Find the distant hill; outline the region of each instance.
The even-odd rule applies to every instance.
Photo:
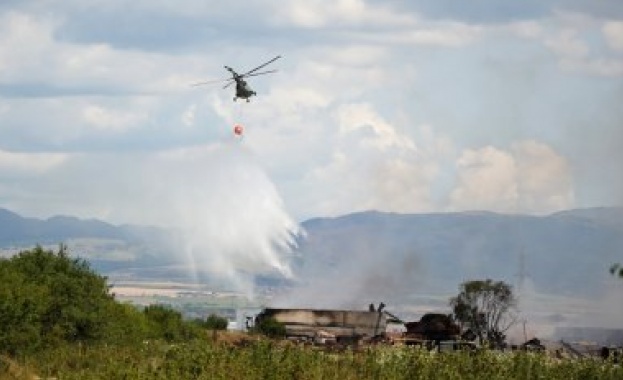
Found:
[[[23,217],[8,210],[0,208],[0,246],[19,245],[28,245],[34,243],[42,244],[63,242],[68,239],[81,238],[92,238],[129,240],[137,240],[130,226],[116,226],[94,219],[86,220],[68,216],[55,216],[44,220],[40,219]]]
[[[353,299],[404,299],[416,294],[456,292],[460,283],[469,279],[493,278],[517,285],[522,281],[536,287],[539,292],[569,295],[598,295],[605,281],[611,280],[608,270],[612,263],[623,261],[623,208],[594,208],[566,211],[544,216],[509,215],[484,212],[417,214],[400,214],[371,211],[351,214],[333,218],[315,218],[302,223],[308,236],[301,244],[295,267],[299,280],[318,293],[348,293],[341,296]]]
[[[589,295],[599,293],[602,283],[610,278],[608,270],[612,263],[623,262],[623,208],[594,208],[559,212],[545,216],[510,215],[487,212],[412,214],[387,213],[374,211],[355,213],[333,218],[314,218],[301,223],[306,233],[293,257],[292,263],[298,284],[309,287],[309,292],[327,292],[352,299],[407,298],[414,294],[455,292],[459,284],[467,279],[486,278],[500,279],[515,285],[523,279],[542,292],[573,295]],[[106,271],[127,267],[143,268],[136,275],[163,277],[180,275],[183,268],[179,254],[174,254],[175,246],[171,245],[172,232],[153,227],[121,225],[117,226],[94,219],[85,220],[66,216],[57,216],[46,219],[26,218],[0,207],[0,248],[23,247],[73,242],[76,252],[94,262],[96,268]],[[262,275],[261,282],[271,284],[280,284]],[[175,271],[163,266],[177,264]]]
[[[27,249],[36,245],[47,246],[57,246],[62,243],[69,246],[70,251],[88,259],[97,270],[109,270],[130,265],[159,265],[169,262],[166,254],[162,251],[171,248],[166,242],[170,232],[156,227],[125,225],[117,226],[95,219],[81,219],[69,216],[55,216],[45,219],[23,217],[11,211],[0,208],[0,250],[7,252],[13,252],[23,249]]]

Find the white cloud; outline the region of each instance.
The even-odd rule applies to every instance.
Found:
[[[440,22],[422,22],[411,26],[386,30],[359,30],[346,33],[347,36],[356,40],[386,46],[390,46],[395,45],[400,46],[404,45],[411,46],[426,46],[424,47],[437,46],[451,48],[455,48],[467,46],[476,42],[485,35],[487,29],[479,25],[472,25],[459,22],[442,21]]]
[[[579,59],[587,57],[589,50],[588,46],[579,36],[578,30],[570,29],[563,29],[554,36],[550,37],[545,40],[545,45],[562,58],[568,58]]]
[[[0,67],[5,80],[12,78],[16,71],[29,71],[40,65],[42,58],[47,56],[49,58],[54,55],[52,36],[52,32],[57,24],[50,20],[42,21],[27,14],[16,12],[8,12],[3,14],[0,13]]]
[[[466,150],[457,161],[458,177],[458,185],[452,192],[450,198],[451,209],[459,210],[481,210],[512,211],[516,210],[518,194],[516,179],[516,171],[514,159],[510,154],[490,146],[476,150]]]
[[[195,121],[196,112],[197,104],[193,103],[186,109],[182,115],[181,120],[183,124],[187,126],[191,126],[194,125]]]
[[[404,33],[402,39],[407,43],[419,45],[433,45],[451,47],[458,47],[466,45],[475,41],[482,35],[484,31],[482,27],[460,23],[452,22],[453,23],[446,22],[432,27],[417,29]]]
[[[284,1],[274,8],[275,14],[275,21],[281,23],[289,23],[298,27],[311,28],[333,27],[338,28],[349,25],[368,26],[399,26],[410,25],[415,22],[413,16],[396,12],[387,7],[368,4],[362,0],[337,0],[329,6],[323,0],[311,0],[306,2],[294,1]]]
[[[534,141],[523,141],[512,145],[511,150],[516,162],[519,211],[533,213],[563,210],[572,207],[574,203],[573,184],[569,164],[566,159],[557,153],[548,145]]]
[[[98,129],[119,132],[139,125],[148,119],[147,115],[139,111],[123,111],[104,107],[97,105],[90,104],[85,107],[82,112],[83,118],[85,122],[96,127]]]
[[[573,207],[574,199],[570,169],[566,160],[547,145],[533,141],[524,141],[514,144],[508,152],[489,146],[475,150],[466,150],[457,161],[458,177],[457,185],[450,195],[450,207],[454,210],[489,210],[505,212],[546,213]]]
[[[69,155],[62,153],[31,153],[13,152],[2,150],[0,148],[0,177],[4,174],[10,173],[11,175],[30,176],[34,173],[40,174],[58,166],[62,164],[68,159]]]
[[[603,24],[602,32],[607,43],[610,48],[615,51],[623,51],[623,21],[610,21]]]
[[[377,114],[374,111],[371,105],[363,103],[364,104],[349,104],[341,106],[336,113],[337,122],[341,133],[345,134],[362,130],[364,131],[364,136],[361,140],[361,145],[374,147],[380,150],[385,150],[391,148],[400,148],[404,149],[415,150],[415,145],[409,137],[398,134],[394,127],[384,120]],[[371,130],[371,135],[365,134],[365,130]]]
[[[19,11],[0,12],[0,97],[0,139],[3,149],[74,151],[88,152],[94,148],[113,154],[119,150],[156,152],[174,146],[195,145],[230,137],[233,122],[245,125],[244,145],[252,149],[299,215],[313,216],[316,210],[331,214],[373,207],[407,212],[442,208],[456,172],[448,168],[457,148],[473,147],[473,156],[458,167],[460,188],[453,195],[453,206],[487,208],[490,194],[493,209],[537,210],[541,194],[545,209],[556,208],[551,204],[573,204],[562,188],[552,191],[515,178],[534,150],[520,154],[519,148],[488,151],[483,147],[509,145],[518,138],[546,141],[568,153],[579,143],[568,133],[570,121],[594,120],[594,144],[611,139],[591,112],[599,112],[603,120],[620,120],[616,107],[605,107],[615,101],[623,64],[618,56],[620,19],[602,20],[570,13],[503,24],[477,24],[456,12],[452,18],[426,18],[412,7],[361,0],[342,0],[329,7],[319,0],[307,2],[258,0],[242,4],[189,1],[174,5],[163,1],[96,1],[96,8],[110,17],[145,13],[145,23],[126,30],[114,30],[73,19],[93,6],[78,1],[33,3]],[[273,67],[280,71],[270,76],[249,78],[258,95],[249,104],[231,103],[232,89],[222,90],[219,86],[190,89],[189,83],[223,77],[223,64],[250,67],[275,53],[284,55]],[[498,187],[482,190],[463,175],[469,172],[498,183]],[[150,20],[163,20],[173,26],[170,35],[150,35],[162,25],[149,25]],[[253,16],[257,22],[229,23],[232,18]],[[200,30],[211,38],[197,39],[192,31]],[[595,80],[596,75],[613,77],[610,82]],[[472,167],[469,160],[482,161],[482,168]],[[554,163],[555,153],[541,155]],[[537,128],[543,118],[549,128]],[[555,54],[543,54],[544,45]],[[549,70],[558,63],[563,70]],[[560,112],[562,103],[569,112]],[[102,170],[111,164],[101,162]]]
[[[193,57],[179,57],[156,53],[115,49],[106,43],[95,43],[85,44],[65,42],[57,39],[56,33],[66,20],[59,17],[52,17],[47,13],[40,15],[35,15],[18,12],[0,14],[0,78],[4,77],[5,82],[37,84],[48,84],[60,91],[72,90],[74,94],[92,95],[117,93],[121,94],[136,93],[165,93],[187,91],[189,83],[201,76],[197,71],[205,64],[206,58],[201,63]]]
[[[533,39],[541,37],[543,32],[543,27],[539,22],[532,20],[527,21],[515,22],[508,25],[509,30],[519,36],[525,38]]]
[[[586,14],[557,12],[555,16],[545,23],[548,27],[544,33],[543,42],[546,47],[556,55],[559,67],[566,73],[578,73],[596,76],[616,77],[623,76],[623,61],[615,53],[623,50],[623,21],[613,21],[603,22]],[[601,34],[610,50],[604,49],[593,41],[595,32]]]
[[[376,65],[387,60],[387,56],[390,52],[388,48],[383,46],[369,45],[357,45],[359,44],[337,49],[332,49],[326,52],[327,56],[323,61],[325,63],[330,62],[337,65],[340,67],[346,65],[353,68],[368,68],[372,65]]]
[[[360,210],[372,209],[397,212],[416,212],[429,211],[435,209],[435,201],[432,196],[432,185],[437,179],[440,173],[439,160],[452,152],[451,144],[444,138],[436,136],[430,126],[423,126],[412,131],[425,146],[421,149],[416,149],[416,143],[407,131],[388,121],[370,104],[360,103],[344,105],[337,108],[334,114],[339,133],[334,136],[333,149],[328,163],[312,167],[300,181],[299,202],[308,210],[312,210],[312,215],[332,215]]]

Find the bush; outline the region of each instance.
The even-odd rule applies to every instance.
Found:
[[[110,318],[108,313],[115,302],[113,296],[109,294],[106,279],[94,272],[86,261],[76,258],[70,258],[62,245],[57,253],[50,250],[45,250],[38,246],[31,250],[23,251],[9,259],[0,259],[0,282],[2,286],[0,293],[0,326],[0,348],[8,353],[27,352],[47,346],[52,346],[65,342],[89,342],[103,340],[107,335]]]
[[[148,307],[142,312],[131,305],[119,303],[109,291],[107,279],[93,271],[85,260],[69,257],[63,246],[56,252],[39,247],[24,251],[8,259],[0,258],[0,354],[16,355],[36,352],[42,349],[56,347],[75,342],[90,344],[98,343],[125,344],[142,341],[147,338],[163,338],[169,341],[190,339],[199,336],[198,327],[183,321],[180,313],[157,305]]]
[[[226,330],[228,326],[228,319],[214,314],[210,314],[207,318],[203,324],[203,327],[213,330]]]
[[[286,336],[286,330],[285,325],[279,322],[273,317],[265,318],[258,321],[254,327],[254,331],[273,338],[282,337]]]

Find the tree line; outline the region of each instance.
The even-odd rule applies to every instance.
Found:
[[[212,314],[204,320],[185,321],[180,313],[164,305],[150,305],[144,308],[117,301],[107,282],[107,278],[96,273],[84,259],[69,257],[66,247],[61,245],[57,251],[46,250],[38,246],[9,258],[0,258],[0,353],[15,355],[75,342],[122,344],[154,339],[177,341],[198,338],[206,329],[223,330],[227,328],[227,319]],[[463,331],[469,330],[481,343],[497,346],[504,342],[506,331],[517,321],[516,306],[517,300],[509,284],[488,279],[466,281],[460,285],[458,295],[450,299],[451,315]],[[284,336],[285,328],[274,321],[268,321],[266,325],[256,326],[254,331],[273,337]],[[613,274],[621,275],[622,266],[617,266],[612,269]]]
[[[205,328],[223,329],[227,327],[227,320],[213,315],[204,321],[185,321],[180,313],[164,305],[151,305],[141,309],[130,304],[117,301],[111,292],[106,277],[97,274],[84,259],[69,257],[66,247],[61,245],[57,251],[46,250],[38,246],[30,250],[23,251],[10,258],[0,258],[0,353],[12,355],[26,354],[47,348],[74,343],[94,344],[98,343],[123,344],[155,339],[173,341],[197,338]]]

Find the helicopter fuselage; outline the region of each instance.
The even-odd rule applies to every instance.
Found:
[[[272,70],[260,72],[256,72],[260,69],[280,58],[282,56],[277,56],[272,59],[253,69],[242,74],[238,73],[229,66],[224,66],[232,75],[230,81],[233,80],[236,85],[236,92],[233,99],[235,102],[238,98],[245,99],[249,102],[249,98],[256,95],[256,92],[252,90],[245,80],[244,78],[251,76],[255,76],[267,74],[275,72],[277,70]],[[228,87],[232,82],[231,82],[224,87]]]
[[[241,78],[236,78],[235,76],[236,86],[236,94],[233,100],[236,101],[238,98],[245,99],[249,102],[249,98],[252,96],[256,95],[256,92],[252,90],[245,80]]]

